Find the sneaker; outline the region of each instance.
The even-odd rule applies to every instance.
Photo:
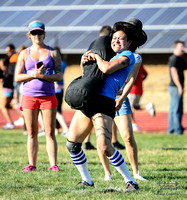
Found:
[[[38,134],[38,137],[45,136],[45,132],[44,129],[41,129]]]
[[[3,127],[5,129],[14,129],[14,124],[12,123],[8,123],[10,122],[6,123]]]
[[[134,178],[134,179],[142,181],[147,181],[147,179],[146,179],[141,175],[139,173],[135,175]]]
[[[47,169],[54,171],[59,171],[59,169],[57,165],[55,165],[49,168]]]
[[[22,134],[26,136],[27,135],[27,131],[23,131],[23,133]]]
[[[137,124],[136,123],[132,123],[133,132],[134,131],[138,131],[139,129]]]
[[[61,133],[62,138],[63,137],[66,137],[67,139],[68,131],[65,131]]]
[[[133,191],[139,191],[140,189],[138,185],[139,184],[134,183],[131,181],[130,181],[126,183],[126,192]]]
[[[117,141],[114,143],[112,143],[113,147],[117,149],[117,150],[121,150],[125,149],[125,146],[121,144]]]
[[[23,126],[24,124],[24,120],[21,116],[18,120],[14,121],[14,125],[17,126]]]
[[[106,174],[105,177],[105,179],[103,180],[107,181],[111,181],[112,179],[112,175],[110,174]]]
[[[23,168],[24,170],[22,171],[26,172],[31,171],[35,171],[36,170],[36,166],[30,165],[27,166]]]
[[[84,142],[83,148],[86,150],[96,150],[96,149],[90,142],[86,142],[85,144]]]
[[[153,118],[155,115],[155,109],[153,103],[150,103],[146,105],[146,109],[150,114]]]
[[[79,182],[78,181],[77,186],[83,186],[90,187],[94,187],[94,185],[93,180],[91,184],[90,184],[87,182],[83,180]]]

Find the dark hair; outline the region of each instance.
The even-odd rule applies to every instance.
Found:
[[[15,47],[14,44],[9,44],[5,47],[9,47],[12,51],[13,48],[15,51]]]
[[[129,24],[120,24],[120,23],[113,28],[113,33],[111,34],[115,34],[114,33],[121,30],[122,31],[127,35],[127,41],[131,40],[132,42],[130,46],[129,45],[129,50],[133,52],[137,49],[138,45],[137,40],[138,42],[137,31],[137,30],[133,25]]]
[[[174,45],[174,47],[179,43],[183,44],[184,46],[185,44],[185,42],[180,40],[176,40],[173,45]]]
[[[103,26],[100,30],[100,34],[101,34],[105,35],[110,36],[112,32],[112,30],[111,26],[107,25]]]

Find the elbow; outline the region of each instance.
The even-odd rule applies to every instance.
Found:
[[[15,82],[19,83],[20,82],[17,76],[14,77],[15,81]]]
[[[102,70],[101,71],[105,74],[111,74],[113,72],[108,68],[102,68]]]
[[[109,71],[107,69],[103,69],[102,72],[105,74],[109,74],[107,72]]]
[[[56,81],[61,81],[63,77],[62,73],[59,73]]]
[[[107,74],[112,74],[114,71],[110,69],[106,69],[104,73]]]

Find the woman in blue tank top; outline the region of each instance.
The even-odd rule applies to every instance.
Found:
[[[111,44],[113,51],[117,54],[109,62],[102,59],[98,54],[94,54],[90,52],[85,53],[82,57],[81,62],[82,69],[84,67],[84,63],[90,60],[96,60],[98,66],[101,71],[107,75],[104,85],[100,93],[88,107],[83,110],[76,111],[74,116],[70,125],[68,136],[67,145],[71,157],[73,161],[80,173],[82,177],[82,181],[77,184],[88,186],[94,186],[93,182],[88,171],[86,158],[84,153],[81,147],[82,143],[91,130],[94,123],[97,139],[97,146],[104,155],[106,155],[113,165],[123,177],[127,186],[131,183],[134,190],[139,190],[137,183],[133,180],[130,174],[123,158],[121,154],[116,150],[112,147],[111,143],[112,129],[112,125],[113,119],[115,115],[115,100],[117,92],[123,85],[135,62],[134,56],[131,51],[131,47],[137,46],[136,40],[138,34],[132,25],[125,24],[127,25],[122,25],[116,26],[114,30],[112,39]]]
[[[53,171],[59,171],[57,164],[57,144],[55,136],[55,124],[56,120],[57,100],[55,94],[54,82],[62,80],[62,72],[61,59],[59,53],[55,50],[44,44],[45,32],[45,26],[42,22],[38,21],[34,21],[29,24],[29,31],[27,34],[28,38],[32,40],[32,46],[22,51],[19,55],[15,73],[15,80],[18,82],[24,82],[23,87],[23,94],[21,102],[21,106],[23,113],[27,129],[28,139],[27,145],[29,161],[29,165],[23,168],[25,172],[32,171],[36,170],[36,164],[38,148],[38,114],[40,110],[42,114],[43,118],[46,140],[47,150],[51,167],[49,169]]]

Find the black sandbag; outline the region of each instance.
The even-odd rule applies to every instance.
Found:
[[[106,74],[103,73],[98,67],[96,62],[94,61],[90,61],[86,63],[85,62],[83,73],[83,75],[73,80],[70,84],[66,90],[65,96],[65,100],[71,108],[81,110],[88,106],[91,100],[93,100],[99,93],[102,87],[105,80]],[[100,37],[96,40],[90,45],[89,50],[92,50],[93,53],[96,53],[102,57],[102,59],[109,61],[115,54],[111,48],[111,37],[107,36],[103,36],[101,37]]]

